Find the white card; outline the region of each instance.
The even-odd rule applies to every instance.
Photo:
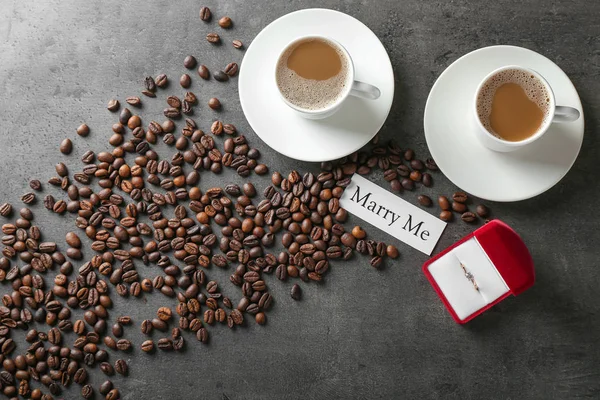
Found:
[[[351,213],[425,254],[430,255],[438,241],[446,226],[446,223],[423,210],[413,205],[355,173],[351,182],[345,190],[340,200],[340,205]]]

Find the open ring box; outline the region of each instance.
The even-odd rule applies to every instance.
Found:
[[[518,234],[506,224],[498,220],[493,220],[462,239],[423,264],[423,270],[427,278],[456,322],[462,324],[467,322],[502,301],[510,295],[519,295],[534,284],[535,276],[533,261],[526,246]]]

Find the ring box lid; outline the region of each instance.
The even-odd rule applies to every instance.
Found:
[[[517,233],[506,224],[498,220],[493,220],[462,239],[426,262],[423,266],[424,273],[456,322],[461,323],[467,322],[506,298],[511,294],[516,296],[532,286],[535,280],[535,275],[533,261],[525,244]],[[484,272],[481,268],[495,270],[492,274],[499,276],[495,289],[490,294],[490,285],[483,285],[481,295],[487,299],[482,299],[466,290],[470,284],[463,287],[467,281],[455,276],[462,274],[458,260],[447,263],[458,254],[475,256],[480,252],[479,261],[485,260],[482,265],[472,265],[479,268],[479,273]],[[457,266],[457,270],[449,269],[451,264]],[[454,282],[450,275],[459,280]],[[484,263],[490,266],[484,268]]]
[[[498,220],[493,220],[477,230],[472,234],[476,238],[504,280],[513,295],[519,295],[534,284],[535,278],[534,264],[531,256],[525,244],[519,235],[511,228],[506,224]]]

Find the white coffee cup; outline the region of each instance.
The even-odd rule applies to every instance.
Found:
[[[548,130],[551,124],[555,122],[559,123],[576,121],[580,116],[580,112],[573,107],[559,106],[555,105],[555,97],[551,87],[545,79],[537,72],[529,68],[514,65],[510,65],[494,70],[483,79],[476,90],[473,105],[474,115],[477,127],[476,132],[477,137],[486,147],[499,152],[507,152],[514,151],[535,141],[542,137]],[[543,84],[549,97],[548,107],[548,115],[544,120],[542,124],[532,136],[520,141],[509,141],[501,139],[486,129],[479,117],[477,108],[478,98],[485,85],[489,80],[503,71],[513,69],[523,71],[533,76]]]
[[[351,56],[345,48],[338,42],[328,37],[320,35],[308,35],[297,38],[291,42],[282,49],[275,65],[275,73],[274,71],[275,82],[281,97],[284,102],[301,116],[308,119],[322,119],[330,116],[340,109],[343,103],[350,95],[370,100],[374,100],[380,97],[380,90],[376,87],[372,85],[354,80],[355,72]],[[319,39],[333,43],[339,49],[346,59],[348,68],[347,81],[343,91],[334,103],[320,109],[306,109],[291,103],[282,93],[277,82],[277,67],[282,57],[287,50],[298,43],[309,39]]]

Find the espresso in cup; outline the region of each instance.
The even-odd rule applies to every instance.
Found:
[[[502,70],[488,78],[482,85],[477,97],[476,105],[478,118],[485,129],[499,139],[511,142],[520,142],[533,136],[546,126],[548,120],[552,118],[553,109],[550,94],[546,84],[536,76],[526,70],[514,68]]]
[[[326,109],[336,104],[348,94],[348,85],[352,84],[351,62],[348,58],[345,51],[336,43],[323,37],[309,37],[303,40],[298,41],[286,48],[279,58],[276,68],[276,79],[279,90],[286,101],[299,108],[310,111],[317,111]]]

